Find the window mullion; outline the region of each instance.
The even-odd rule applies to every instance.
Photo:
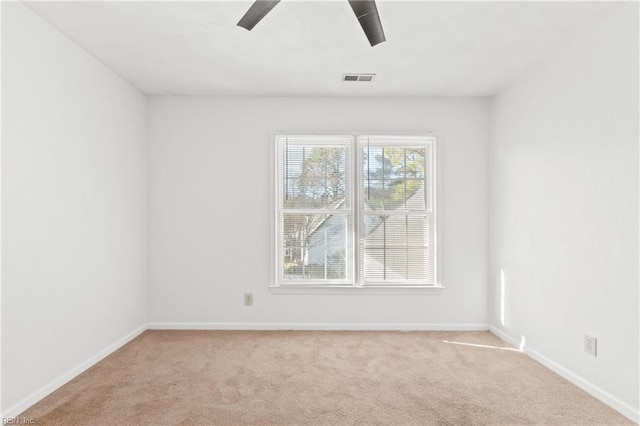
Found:
[[[350,176],[347,177],[345,184],[349,185],[350,190],[352,195],[351,218],[352,229],[351,230],[352,237],[351,246],[351,259],[345,259],[352,277],[351,286],[356,286],[359,278],[358,269],[359,262],[358,261],[359,250],[358,249],[359,241],[357,217],[356,212],[358,211],[359,201],[358,181],[357,176],[359,170],[357,166],[358,162],[356,139],[352,135],[350,142],[350,151],[351,171]]]

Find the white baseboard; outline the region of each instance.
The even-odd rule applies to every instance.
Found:
[[[57,389],[70,381],[135,338],[147,329],[147,324],[139,327],[117,341],[113,343],[96,354],[30,395],[26,397],[2,413],[2,418],[14,418],[33,405]]]
[[[234,323],[224,322],[153,322],[148,325],[148,329],[159,330],[332,330],[357,331],[361,330],[380,331],[488,331],[488,324],[433,324],[411,323],[252,323],[238,322]]]
[[[491,325],[489,325],[489,331],[504,341],[508,343],[516,348],[519,348],[522,352],[523,348],[520,347],[521,343],[511,336],[507,334],[503,331]]]
[[[561,365],[528,346],[525,344],[520,349],[528,356],[593,396],[614,409],[629,419],[640,424],[640,411],[623,401],[583,378]],[[520,347],[520,342],[497,327],[490,325],[489,331],[508,343],[516,347]]]

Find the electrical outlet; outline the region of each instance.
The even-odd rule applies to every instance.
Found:
[[[597,338],[592,336],[586,335],[584,337],[584,351],[589,354],[595,357],[597,356]]]
[[[253,304],[253,294],[251,293],[245,293],[244,296],[244,305],[247,306],[252,306]]]

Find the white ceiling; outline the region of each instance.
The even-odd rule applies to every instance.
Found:
[[[371,48],[346,0],[306,2],[284,0],[250,32],[235,25],[253,1],[210,2],[29,2],[28,7],[146,94],[320,96],[477,96],[490,95],[568,43],[578,38],[622,4],[608,2],[406,2],[377,0],[387,42]],[[374,83],[341,82],[342,74],[349,72],[377,73]]]

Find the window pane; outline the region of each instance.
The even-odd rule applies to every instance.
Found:
[[[422,210],[426,210],[425,193],[425,147],[403,147],[389,146],[383,147],[364,145],[363,154],[364,210],[371,210]]]
[[[405,148],[406,162],[406,174],[407,178],[424,178],[425,174],[425,147],[408,147]]]
[[[399,247],[410,246],[423,246],[427,245],[428,231],[428,223],[426,215],[365,215],[365,224],[364,246],[374,247],[393,246]]]
[[[364,256],[364,262],[365,280],[372,282],[378,281],[380,282],[387,281],[400,283],[406,280],[432,280],[430,270],[431,270],[428,259],[428,248],[416,248],[407,247],[403,248],[369,248],[365,250]]]
[[[347,195],[349,191],[347,179],[350,162],[346,148],[342,146],[322,146],[306,144],[285,144],[282,148],[283,207],[289,209],[307,209],[311,208],[334,209],[343,209],[348,207]]]
[[[282,222],[283,264],[284,279],[302,280],[309,279],[347,279],[346,260],[347,252],[349,252],[349,216],[342,214],[322,215],[284,214]]]
[[[430,280],[432,276],[432,268],[430,262],[430,242],[429,221],[427,215],[364,215],[364,235],[362,241],[362,252],[363,272],[365,281],[393,281],[416,280]]]

